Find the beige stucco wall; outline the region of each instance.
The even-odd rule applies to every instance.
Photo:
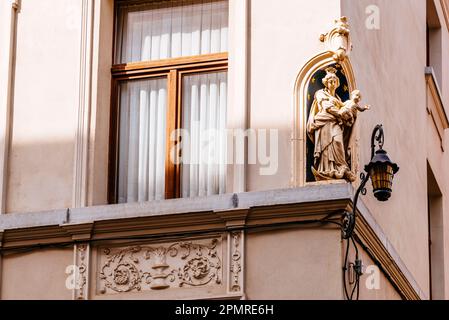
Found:
[[[448,162],[447,154],[442,154],[438,138],[425,134],[429,129],[426,107],[426,87],[424,73],[426,62],[426,1],[416,0],[380,1],[364,0],[358,1],[342,0],[342,14],[347,15],[352,26],[352,40],[354,47],[351,57],[358,86],[363,95],[364,102],[372,105],[372,110],[358,118],[361,129],[360,144],[360,164],[368,163],[370,155],[369,147],[372,127],[381,122],[384,126],[386,138],[385,147],[391,157],[401,168],[394,182],[393,197],[387,203],[379,203],[371,195],[371,189],[363,200],[385,232],[416,279],[422,289],[428,293],[429,287],[427,212],[427,184],[426,169],[428,156],[435,157],[433,161],[438,177],[447,176],[448,172],[443,169],[443,164]],[[380,8],[381,25],[379,30],[369,30],[363,26],[368,16],[365,12],[366,7],[373,4]],[[443,23],[445,42],[445,64],[448,60],[447,30]],[[443,89],[446,106],[448,94],[447,80],[443,80]],[[447,196],[447,182],[442,181],[441,185]],[[446,142],[449,135],[446,129]]]
[[[274,128],[279,130],[279,165],[276,175],[270,176],[263,176],[259,174],[260,165],[248,165],[247,180],[248,191],[265,190],[290,187],[292,178],[291,147],[292,130],[294,115],[293,100],[295,80],[302,66],[311,58],[323,50],[323,46],[319,41],[319,35],[329,29],[334,19],[340,16],[340,0],[299,1],[295,0],[283,0],[281,5],[279,1],[267,0],[252,0],[250,7],[250,27],[249,42],[250,46],[249,77],[249,127],[256,129],[267,129]]]
[[[444,263],[443,277],[438,277],[445,295],[446,300],[449,296],[449,233],[446,231],[449,225],[449,217],[447,213],[449,210],[449,188],[446,177],[449,175],[449,169],[447,165],[449,162],[449,155],[447,151],[449,147],[449,137],[447,131],[443,141],[443,146],[446,151],[444,153],[441,149],[442,145],[436,128],[432,119],[431,115],[427,115],[426,120],[427,130],[426,128],[427,148],[427,161],[434,175],[434,177],[442,194],[442,207],[443,215],[441,229],[442,227],[443,238],[439,244],[443,247],[443,257],[441,258]],[[430,108],[435,103],[429,92],[428,95],[427,102]]]
[[[298,229],[248,234],[246,241],[246,298],[259,300],[268,299],[343,299],[341,275],[341,247],[340,243],[341,235],[340,230],[322,230],[316,229],[310,230]]]
[[[246,242],[246,270],[245,275],[246,289],[245,293],[248,299],[329,299],[336,300],[345,299],[342,278],[342,268],[346,246],[346,241],[341,241],[341,232],[337,229],[301,229],[283,230],[259,233],[247,233]],[[360,300],[400,300],[401,296],[396,289],[381,270],[377,269],[375,274],[368,268],[369,273],[362,275],[360,282]],[[375,266],[374,262],[366,252],[359,247],[359,256],[363,263],[364,268]],[[349,262],[354,262],[355,256],[353,247],[350,246]],[[374,288],[371,284],[373,274],[377,278],[379,286]]]
[[[6,212],[26,212],[67,207],[71,206],[75,130],[79,80],[81,8],[79,0],[22,0],[17,29],[17,49],[12,122],[12,139],[10,147],[9,174],[7,180]]]
[[[364,274],[360,277],[359,292],[359,300],[400,300],[402,299],[396,288],[392,284],[385,276],[385,274],[378,268],[376,268],[376,264],[374,262],[366,252],[362,250],[359,251],[361,260],[363,261],[364,270]],[[349,260],[354,262],[354,259]]]
[[[72,298],[72,291],[66,288],[66,280],[69,275],[65,273],[68,266],[73,265],[73,250],[69,249],[54,249],[38,250],[31,252],[2,257],[2,271],[1,298],[6,300],[21,299],[37,299],[68,300]]]

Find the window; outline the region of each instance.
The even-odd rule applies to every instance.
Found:
[[[445,268],[444,259],[444,240],[443,217],[443,197],[433,172],[428,162],[427,164],[427,196],[428,200],[427,204],[428,208],[428,227],[429,259],[429,273],[430,295],[430,300],[437,300],[444,299],[445,289],[444,282],[444,272]]]
[[[226,176],[226,137],[225,133],[227,100],[228,1],[188,1],[117,1],[116,18],[115,63],[112,68],[113,86],[112,94],[109,201],[113,203],[138,202],[181,197],[191,197],[224,193]]]

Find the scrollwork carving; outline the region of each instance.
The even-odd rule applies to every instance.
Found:
[[[182,270],[178,275],[180,281],[180,285],[201,286],[205,285],[213,281],[217,284],[222,283],[219,274],[222,268],[221,261],[217,256],[217,251],[216,249],[218,240],[214,239],[209,247],[203,247],[190,243],[184,243],[183,247],[190,253],[192,250],[196,252],[196,257],[187,261]],[[201,251],[204,248],[206,252]],[[183,257],[183,259],[187,259],[187,257]]]
[[[346,59],[352,49],[352,45],[350,39],[350,32],[349,25],[347,17],[342,17],[335,20],[333,28],[329,32],[320,35],[320,41],[325,43],[329,51],[333,52],[333,58],[336,62],[340,62]]]
[[[107,247],[103,251],[104,261],[101,265],[99,276],[100,285],[102,294],[111,293],[133,292],[145,290],[162,290],[187,286],[196,287],[205,286],[211,284],[220,284],[222,278],[221,243],[218,239],[184,242],[177,242],[170,244],[133,246],[115,250]],[[220,245],[220,255],[217,251]]]
[[[230,292],[238,292],[242,291],[241,278],[242,268],[243,270],[242,261],[242,254],[241,249],[242,251],[241,245],[243,234],[242,232],[233,232],[230,234],[231,246],[230,269]]]
[[[74,292],[74,298],[77,300],[83,300],[87,299],[87,286],[88,264],[88,258],[89,244],[76,244],[75,247],[75,263],[77,267],[76,278],[76,282]]]

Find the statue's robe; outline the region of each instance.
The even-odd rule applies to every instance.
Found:
[[[307,125],[307,132],[309,137],[314,144],[314,162],[313,172],[317,180],[336,179],[341,179],[345,177],[349,178],[352,174],[348,165],[345,154],[344,134],[343,125],[339,117],[338,112],[343,103],[338,96],[332,96],[325,88],[316,92]]]

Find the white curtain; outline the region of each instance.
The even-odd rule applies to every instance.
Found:
[[[118,21],[116,63],[156,60],[162,59],[224,52],[228,51],[228,1],[187,1],[183,0],[167,4],[156,5],[124,6],[120,7]]]
[[[165,195],[165,162],[166,140],[166,121],[167,87],[166,79],[147,79],[143,80],[124,82],[120,87],[120,115],[119,168],[118,203],[150,201],[164,199]]]
[[[215,72],[211,73],[196,74],[184,77],[183,84],[183,129],[189,134],[190,140],[183,136],[181,177],[182,197],[192,197],[226,193],[226,119],[227,97],[227,72]]]

